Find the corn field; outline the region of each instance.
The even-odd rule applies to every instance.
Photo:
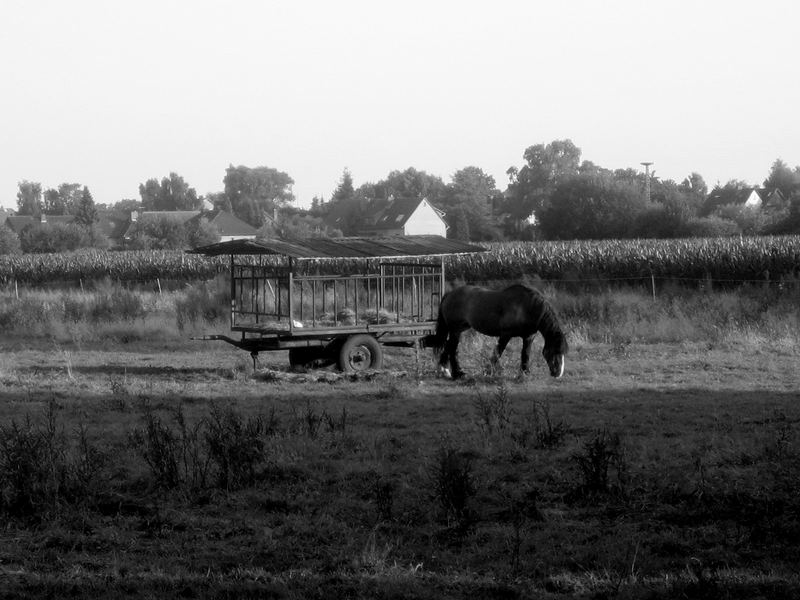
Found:
[[[761,237],[707,238],[672,240],[627,240],[536,242],[511,242],[487,244],[487,253],[453,256],[446,259],[446,275],[449,280],[482,281],[538,277],[544,280],[605,279],[609,280],[646,278],[732,281],[777,281],[800,276],[800,236],[765,236]],[[210,279],[229,270],[228,256],[209,258],[177,251],[100,251],[92,250],[65,254],[31,254],[0,257],[0,284],[16,282],[36,285],[56,281],[88,281],[106,279],[125,281],[151,281],[158,278],[189,281]],[[303,262],[305,272],[348,274],[377,270],[378,260],[337,259]]]

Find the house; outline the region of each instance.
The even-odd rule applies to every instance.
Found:
[[[444,212],[435,207],[425,198],[416,198],[396,199],[390,198],[386,205],[368,219],[369,225],[362,227],[358,234],[363,236],[420,235],[438,235],[446,238],[447,226],[444,218]]]
[[[25,227],[34,225],[55,224],[68,224],[74,222],[75,215],[49,215],[41,214],[40,216],[22,215],[8,215],[5,219],[5,224],[16,233],[19,235]]]
[[[131,211],[129,224],[123,236],[124,241],[131,241],[136,226],[139,223],[161,219],[165,219],[186,225],[194,221],[198,222],[202,219],[216,227],[220,235],[220,241],[226,241],[238,239],[255,239],[257,234],[256,229],[229,212],[221,211],[214,213],[204,213],[198,210],[188,210],[186,211]]]
[[[780,189],[776,188],[770,192],[762,190],[761,194],[764,199],[762,207],[767,211],[777,211],[786,208],[787,202]]]
[[[736,205],[756,208],[760,208],[762,204],[762,198],[759,192],[756,188],[739,188],[733,189],[726,187],[721,188],[715,188],[708,196],[705,203],[705,207],[711,207],[711,210],[727,205]]]
[[[218,211],[208,222],[216,228],[220,235],[221,242],[239,239],[255,239],[257,235],[257,229],[227,211]]]

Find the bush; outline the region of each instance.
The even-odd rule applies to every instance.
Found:
[[[709,216],[690,220],[687,227],[687,232],[690,237],[718,237],[731,236],[740,233],[739,227],[735,222],[716,216]]]
[[[21,247],[19,237],[13,230],[1,223],[0,224],[0,255],[8,255],[19,254],[21,251]]]
[[[432,488],[432,497],[439,504],[448,525],[455,525],[461,529],[467,528],[474,520],[474,515],[469,505],[476,492],[472,458],[466,453],[455,449],[448,443],[444,443],[437,451],[428,472],[429,481]]]
[[[132,227],[129,248],[135,250],[170,250],[183,249],[188,246],[188,230],[184,224],[176,220],[162,216],[157,218],[139,219]]]
[[[262,437],[266,430],[264,419],[258,416],[249,418],[245,421],[240,414],[230,408],[224,410],[212,405],[211,414],[205,425],[205,439],[210,459],[216,467],[217,475],[217,485],[221,488],[229,490],[253,484],[255,480],[256,468],[263,458],[264,444]]]
[[[91,240],[86,228],[73,223],[68,224],[56,223],[52,224],[45,223],[38,225],[30,225],[24,228],[20,235],[21,250],[25,253],[59,253],[73,250],[91,245]]]
[[[272,431],[275,422],[258,416],[245,419],[232,408],[222,409],[213,406],[209,416],[201,419],[191,426],[186,421],[181,409],[176,410],[173,415],[174,425],[170,425],[150,410],[146,410],[143,416],[143,427],[135,429],[130,436],[132,445],[147,464],[157,487],[168,489],[197,489],[207,486],[209,473],[216,472],[216,486],[222,489],[231,490],[252,485],[256,479],[257,471],[264,459],[264,436]]]
[[[78,441],[73,445],[59,429],[55,411],[55,403],[51,401],[48,405],[44,425],[35,426],[29,417],[21,424],[12,420],[10,425],[0,425],[0,511],[12,516],[45,516],[57,512],[62,504],[77,504],[92,497],[99,470],[104,461],[103,455],[89,443],[85,428],[78,429]]]
[[[118,285],[104,284],[97,292],[94,298],[92,306],[89,310],[91,317],[94,321],[114,321],[119,320],[132,321],[145,315],[145,309],[140,295],[135,292],[126,289]]]
[[[225,278],[219,278],[212,282],[202,282],[188,287],[183,298],[176,299],[175,308],[178,328],[182,331],[188,324],[206,323],[212,325],[225,319],[230,313],[230,307],[229,290],[225,287]]]

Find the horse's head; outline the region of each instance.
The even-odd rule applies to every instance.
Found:
[[[559,378],[563,375],[565,364],[565,356],[568,350],[568,346],[565,337],[561,334],[557,335],[545,340],[545,344],[542,352],[550,371],[552,377]]]

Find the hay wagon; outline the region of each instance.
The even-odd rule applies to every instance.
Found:
[[[255,365],[259,352],[288,350],[290,365],[308,368],[335,365],[344,372],[382,368],[384,346],[423,347],[435,330],[439,303],[445,291],[445,257],[457,254],[483,252],[485,248],[437,236],[404,236],[388,238],[352,238],[288,240],[277,239],[228,241],[198,248],[190,252],[210,256],[230,255],[230,330],[237,336],[209,335],[201,339],[224,341],[251,353]]]

